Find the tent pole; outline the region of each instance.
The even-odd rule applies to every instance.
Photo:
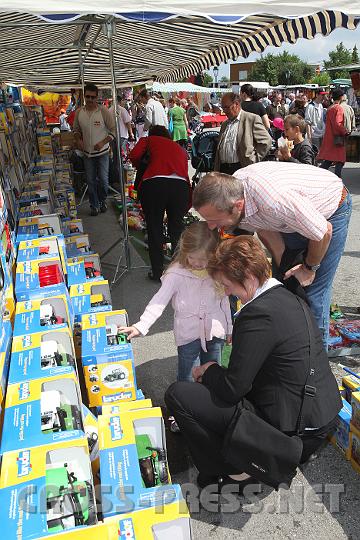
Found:
[[[113,47],[112,38],[115,32],[115,25],[114,21],[110,19],[104,25],[104,31],[108,41],[108,47],[111,75],[112,91],[112,95],[116,126],[116,150],[119,167],[120,195],[121,193],[122,209],[123,240],[125,259],[125,265],[124,272],[130,270],[131,264],[129,240],[128,217],[126,203],[124,171],[121,153],[121,138],[120,119],[117,113],[117,100],[116,77],[113,52]],[[120,266],[120,258],[115,273],[112,283],[114,284],[117,280],[117,276]]]
[[[82,54],[82,50],[80,46],[79,48],[79,64],[80,76],[80,80],[82,91],[82,105],[85,105],[84,90],[85,86],[84,77],[84,68]]]

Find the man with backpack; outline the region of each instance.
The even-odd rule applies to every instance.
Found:
[[[322,103],[325,95],[318,90],[313,100],[309,103],[305,110],[305,121],[307,125],[307,134],[309,141],[316,146],[319,151],[325,131],[324,110]]]
[[[85,106],[77,109],[75,116],[73,131],[77,148],[83,152],[84,156],[84,165],[88,187],[90,208],[92,216],[97,216],[100,211],[105,213],[107,209],[106,200],[108,190],[109,172],[109,155],[110,143],[115,137],[116,130],[115,117],[106,107],[97,104],[98,93],[98,89],[96,85],[90,83],[84,87]]]

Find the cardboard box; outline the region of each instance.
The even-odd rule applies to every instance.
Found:
[[[9,369],[10,359],[11,342],[12,334],[12,329],[10,321],[2,321],[0,328],[0,406],[3,408],[6,392]]]
[[[354,429],[355,430],[351,432],[350,437],[350,446],[351,450],[350,459],[352,467],[359,473],[360,473],[360,430]]]
[[[42,379],[30,380],[15,384],[8,384],[5,404],[4,423],[4,430],[8,435],[2,438],[1,447],[1,453],[25,448],[52,444],[54,442],[76,439],[84,436],[84,426],[80,391],[75,373],[74,372]]]
[[[103,280],[99,254],[93,254],[91,255],[84,255],[72,258],[68,258],[67,263],[67,281],[69,287],[79,284],[83,284],[89,281],[98,281]]]
[[[63,220],[63,226],[64,236],[67,237],[82,234],[84,233],[84,229],[83,224],[81,219],[75,219],[71,220]]]
[[[60,258],[53,257],[42,261],[37,260],[31,261],[19,262],[16,267],[15,290],[16,297],[18,301],[23,301],[38,297],[38,293],[43,289],[50,292],[51,295],[66,294],[67,290],[62,265]]]
[[[95,313],[101,311],[112,311],[111,300],[111,295],[108,281],[104,280],[95,281],[99,278],[96,277],[88,279],[88,281],[81,284],[73,285],[70,288],[70,296],[74,311],[75,317],[75,322],[81,322],[81,319],[84,314]],[[68,279],[70,274],[68,272]]]
[[[351,404],[352,414],[351,421],[352,431],[353,429],[354,428],[360,431],[360,392],[353,392],[351,398]]]
[[[74,313],[71,304],[68,299],[68,295],[59,295],[41,299],[34,299],[17,303],[16,308],[14,330],[14,336],[22,336],[26,334],[30,334],[62,328],[68,328],[72,330],[74,319]]]
[[[101,415],[106,416],[119,415],[127,412],[147,408],[153,407],[151,399],[137,399],[136,401],[124,402],[115,404],[103,405]]]
[[[347,460],[349,460],[351,452],[350,441],[350,432],[351,408],[350,404],[346,400],[342,399],[343,406],[337,417],[336,430],[334,434],[330,439],[331,443],[342,452]]]
[[[13,337],[11,363],[9,377],[9,383],[13,384],[16,383],[40,378],[43,379],[64,373],[69,373],[76,372],[76,364],[74,346],[72,336],[68,328],[61,328],[37,333]]]
[[[79,528],[80,535],[88,529],[79,525],[92,525],[97,523],[94,489],[86,437],[33,448],[25,448],[4,454],[2,460],[2,474],[0,480],[0,491],[2,504],[0,506],[0,519],[6,532],[7,538],[22,540],[33,540],[50,536],[59,531]],[[78,516],[75,522],[75,510]]]
[[[93,253],[90,243],[89,236],[87,233],[82,235],[78,235],[72,236],[65,238],[65,246],[67,258],[80,257],[85,254],[89,253]]]
[[[16,241],[18,243],[23,240],[29,240],[45,236],[57,236],[62,235],[61,223],[60,218],[57,214],[52,214],[46,215],[19,219]]]
[[[73,147],[75,142],[74,136],[73,132],[64,132],[64,131],[60,133],[60,143],[62,147],[66,146]]]
[[[342,378],[342,385],[345,389],[346,396],[346,400],[350,403],[351,403],[351,396],[353,392],[357,392],[360,391],[360,379],[352,375],[349,375]]]
[[[106,487],[102,493],[102,506],[104,518],[119,513],[124,513],[146,507],[162,505],[168,502],[174,502],[178,499],[177,488],[172,486],[167,461],[165,429],[161,409],[157,407],[131,411],[117,415],[99,417],[99,437],[101,485]]]
[[[53,236],[51,237],[44,237],[20,242],[18,248],[17,263],[21,262],[33,260],[43,260],[60,257],[60,252],[57,237]]]

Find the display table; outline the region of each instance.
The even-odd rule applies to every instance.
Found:
[[[356,130],[351,133],[346,139],[346,162],[360,162],[360,131]]]
[[[209,114],[207,115],[201,116],[201,121],[204,123],[205,127],[217,127],[221,125],[221,123],[228,119],[226,115],[214,114]]]

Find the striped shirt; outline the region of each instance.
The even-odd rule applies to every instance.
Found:
[[[241,110],[239,114],[234,120],[229,120],[222,136],[219,145],[219,155],[221,163],[235,163],[239,162],[238,154],[237,149],[237,139]]]
[[[246,230],[252,231],[263,230],[290,233],[296,232],[311,240],[320,241],[327,231],[327,221],[337,209],[342,195],[343,184],[340,178],[327,170],[308,165],[282,162],[260,162],[235,171],[234,176],[243,181],[245,206],[245,216],[238,225]]]

